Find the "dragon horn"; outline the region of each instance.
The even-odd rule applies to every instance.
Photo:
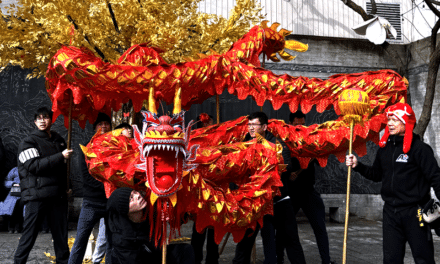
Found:
[[[148,111],[152,113],[157,114],[156,101],[154,95],[154,87],[150,87],[149,90],[148,107]]]
[[[174,104],[173,114],[179,114],[181,111],[181,87],[177,87],[175,91]]]
[[[304,52],[308,50],[308,45],[300,42],[299,41],[291,40],[286,40],[285,43],[284,47],[288,49],[293,50],[300,52]]]
[[[280,23],[276,22],[275,22],[271,25],[270,29],[274,30],[275,32],[277,29],[279,25],[280,27]]]

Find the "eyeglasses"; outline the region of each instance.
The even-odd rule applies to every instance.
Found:
[[[248,127],[255,127],[260,126],[263,124],[247,124]]]
[[[50,120],[51,118],[48,116],[38,116],[36,119],[36,121]]]

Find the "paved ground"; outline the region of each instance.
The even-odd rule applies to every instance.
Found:
[[[376,263],[382,263],[382,223],[379,221],[370,221],[351,216],[349,228],[347,254],[347,263],[365,264]],[[299,233],[306,257],[307,263],[316,264],[321,263],[313,232],[305,217],[299,217],[298,222]],[[28,263],[35,264],[51,263],[50,261],[44,254],[44,251],[54,255],[51,234],[40,234],[32,251],[29,258]],[[342,251],[344,224],[332,223],[326,222],[330,240],[330,250],[332,259],[338,263],[342,263]],[[12,259],[21,234],[9,234],[5,232],[0,232],[0,263],[13,263]],[[235,245],[231,238],[228,242],[223,253],[220,257],[220,263],[230,263],[234,255]],[[258,236],[256,255],[256,264],[262,264],[264,259],[262,247],[261,237]],[[192,223],[188,223],[182,230],[182,235],[190,238]],[[414,263],[409,247],[407,245],[407,252],[404,264]],[[434,234],[434,242],[436,252],[440,252],[440,238]],[[69,237],[75,237],[77,231],[73,230],[69,230]],[[440,254],[436,254],[436,262],[440,264]],[[76,227],[73,223],[69,226]]]

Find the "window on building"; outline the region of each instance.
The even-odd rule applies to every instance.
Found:
[[[402,30],[401,11],[401,7],[399,3],[376,3],[377,8],[377,12],[376,15],[384,18],[388,20],[392,26],[396,29],[397,33],[397,38],[395,39],[390,35],[387,36],[387,40],[391,42],[395,41],[396,42],[401,42],[402,40]],[[366,5],[366,9],[367,13],[371,14],[372,7],[371,2],[367,2]]]

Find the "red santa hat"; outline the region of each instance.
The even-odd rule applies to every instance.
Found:
[[[411,145],[413,136],[413,130],[416,123],[416,119],[415,114],[412,109],[408,104],[404,103],[398,103],[391,106],[386,109],[385,113],[387,117],[394,116],[398,118],[401,122],[405,124],[405,130],[403,148],[403,152],[406,153],[410,150]],[[379,143],[380,148],[385,146],[389,136],[389,130],[388,125],[385,129],[385,132]]]

